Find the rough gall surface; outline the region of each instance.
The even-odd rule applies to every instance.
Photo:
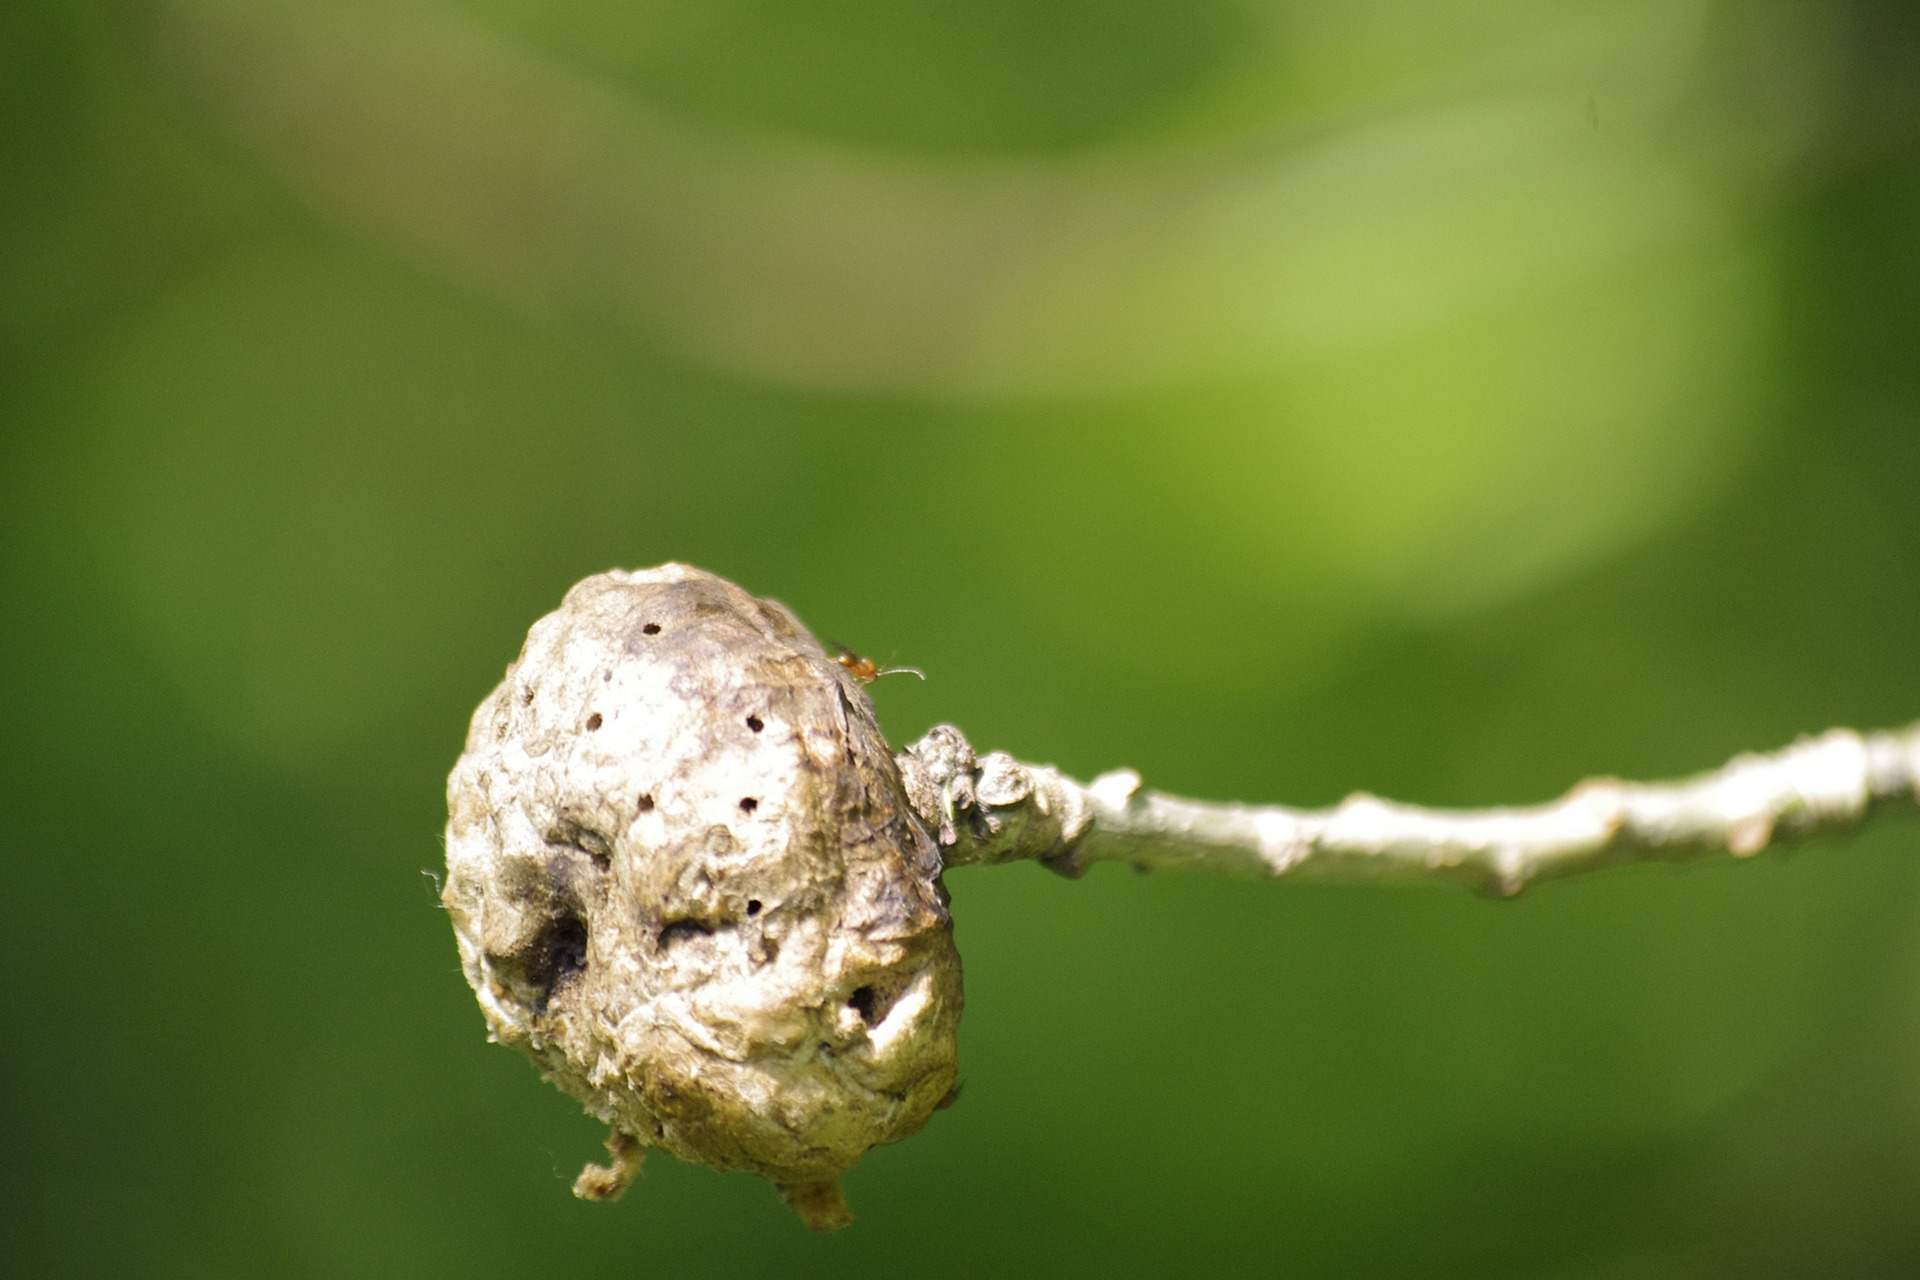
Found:
[[[447,906],[467,977],[495,1040],[519,1050],[613,1130],[614,1165],[588,1169],[576,1190],[599,1199],[616,1195],[633,1176],[642,1148],[772,1179],[811,1226],[834,1227],[848,1220],[837,1179],[873,1146],[913,1134],[954,1088],[961,982],[934,842],[911,808],[864,690],[787,609],[694,568],[601,573],[574,586],[559,609],[533,625],[519,658],[473,716],[465,750],[449,778]]]

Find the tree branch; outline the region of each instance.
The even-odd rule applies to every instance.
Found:
[[[1745,858],[1776,844],[1855,829],[1890,802],[1913,802],[1920,793],[1920,723],[1899,730],[1865,734],[1839,728],[1772,753],[1741,756],[1715,771],[1676,782],[1640,783],[1592,778],[1557,800],[1538,807],[1448,811],[1401,805],[1359,792],[1334,808],[1318,811],[1201,802],[1141,789],[1139,774],[1119,769],[1082,784],[1049,766],[1027,765],[997,751],[978,758],[957,728],[939,725],[897,757],[912,804],[939,840],[946,867],[1031,859],[1074,878],[1098,860],[1124,861],[1141,870],[1188,867],[1220,872],[1347,881],[1413,882],[1450,880],[1509,897],[1535,882],[1637,861],[1681,861],[1726,853]]]

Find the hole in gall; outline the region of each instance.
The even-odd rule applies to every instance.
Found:
[[[876,1023],[877,997],[873,987],[863,985],[852,992],[847,999],[847,1005],[857,1013],[865,1025],[870,1026]]]
[[[750,814],[756,810],[759,803],[756,797],[744,797],[739,802],[739,807],[742,812]]]
[[[602,726],[603,720],[601,714],[596,712],[590,715],[586,722],[586,728],[590,731],[596,731]]]
[[[749,917],[756,916],[762,911],[763,905],[759,899],[749,899],[746,905],[746,913]]]
[[[567,911],[554,918],[518,953],[493,959],[494,964],[537,1014],[545,1014],[551,1002],[568,981],[587,967],[588,935],[584,919]]]
[[[664,949],[691,938],[712,935],[713,929],[702,921],[691,919],[677,919],[666,922],[659,931],[658,940],[659,946]]]
[[[751,732],[758,733],[764,729],[764,722],[756,715],[749,715],[746,719],[746,723]]]
[[[649,792],[638,796],[637,807],[639,813],[651,812],[655,807],[655,800]]]
[[[642,628],[642,633],[648,635],[655,635],[660,632],[661,628],[657,623],[648,622]]]

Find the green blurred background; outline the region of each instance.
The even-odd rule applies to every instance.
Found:
[[[1450,805],[1543,799],[1583,775],[1667,776],[1838,723],[1897,724],[1918,715],[1915,482],[1920,473],[1920,35],[1909,3],[1277,3],[1270,0],[979,0],[966,6],[713,0],[288,4],[276,0],[14,1],[0,15],[0,367],[8,880],[2,1251],[14,1275],[1227,1274],[1646,1276],[1920,1274],[1920,821],[1749,864],[1625,870],[1500,904],[1448,889],[1389,891],[1005,868],[950,877],[969,990],[961,1104],[851,1174],[852,1231],[809,1237],[762,1184],[660,1159],[617,1207],[566,1194],[598,1131],[515,1056],[487,1046],[434,896],[445,779],[472,707],[571,581],[604,567],[686,559],[790,602],[820,633],[931,674],[874,688],[895,741],[952,718],[976,740],[1086,774],[1127,763],[1167,790],[1318,805],[1356,789]]]

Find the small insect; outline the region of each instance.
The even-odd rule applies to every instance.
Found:
[[[872,660],[843,645],[835,644],[835,660],[863,684],[870,683],[882,676],[893,674],[912,674],[925,681],[925,673],[916,668],[900,666],[881,668]]]

